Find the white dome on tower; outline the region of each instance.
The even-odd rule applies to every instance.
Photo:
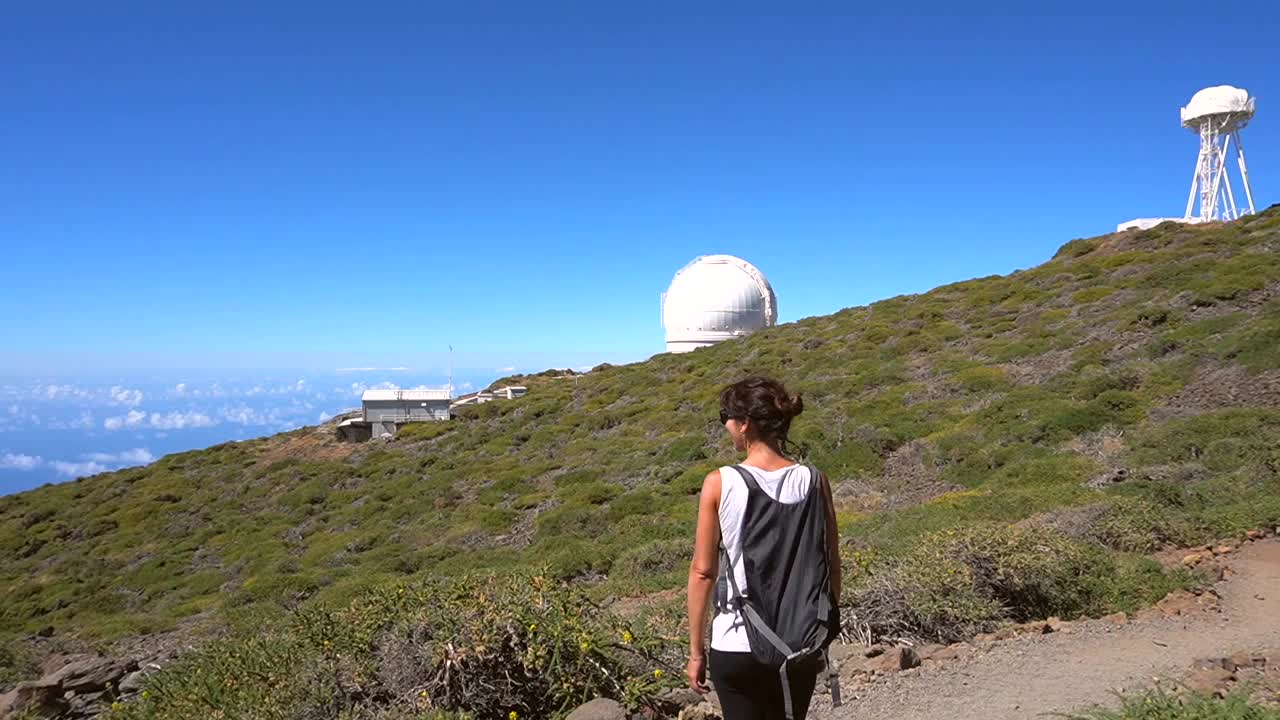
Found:
[[[662,297],[662,318],[666,333],[667,351],[672,352],[685,352],[736,337],[740,337],[762,328],[774,326],[777,321],[777,302],[773,289],[762,273],[747,261],[728,255],[701,256],[677,272],[668,290]]]

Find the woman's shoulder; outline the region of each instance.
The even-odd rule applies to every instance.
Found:
[[[718,500],[721,492],[722,484],[723,483],[721,469],[718,468],[711,471],[705,476],[702,486],[702,496],[712,495]]]

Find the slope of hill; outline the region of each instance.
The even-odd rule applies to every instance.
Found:
[[[796,422],[793,437],[832,478],[853,577],[884,577],[912,568],[902,560],[940,546],[978,553],[991,540],[965,533],[985,523],[1047,529],[1106,555],[1082,555],[1070,572],[1109,576],[1109,585],[1071,607],[1124,606],[1158,597],[1171,581],[1133,556],[1172,542],[1190,542],[1280,519],[1280,207],[1238,222],[1194,227],[1174,225],[1068,242],[1049,263],[1008,276],[977,279],[789,324],[703,350],[574,376],[525,378],[529,397],[471,408],[456,422],[411,426],[390,444],[340,445],[323,427],[169,456],[153,464],[0,498],[0,641],[40,632],[94,642],[224,623],[228,613],[351,598],[363,587],[412,575],[446,576],[474,569],[518,569],[546,563],[554,576],[581,582],[597,597],[637,596],[681,586],[701,478],[733,454],[715,417],[718,388],[750,371],[777,375],[804,394],[807,410]],[[1033,614],[1054,602],[1021,587],[974,614],[920,615],[902,628],[876,617],[861,618],[875,630],[947,635],[943,622],[987,622],[992,613]],[[6,660],[9,678],[23,672],[20,642]],[[854,582],[852,601],[873,590]]]

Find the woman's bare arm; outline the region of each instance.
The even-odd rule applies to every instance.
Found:
[[[832,592],[836,603],[840,602],[842,587],[842,568],[840,554],[839,532],[831,487],[825,474],[820,473],[820,486],[824,496],[826,513],[826,533]]]
[[[721,475],[717,470],[706,475],[700,497],[694,552],[689,572],[687,601],[690,643],[690,685],[705,692],[705,623],[710,594],[715,584],[718,571],[718,552],[720,533],[718,509],[721,491]]]

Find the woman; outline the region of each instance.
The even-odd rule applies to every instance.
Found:
[[[721,572],[719,553],[722,544],[733,564],[738,587],[746,586],[740,539],[742,535],[748,486],[736,469],[725,467],[707,474],[701,492],[694,553],[688,584],[690,651],[687,672],[691,688],[707,693],[706,672],[709,659],[712,679],[727,720],[779,720],[784,717],[784,693],[778,671],[754,659],[740,613],[727,602],[721,602],[712,622],[709,655],[703,637],[709,597]],[[839,598],[841,580],[836,522],[828,481],[819,474],[818,483],[812,482],[811,469],[787,457],[787,436],[792,419],[803,411],[801,396],[790,396],[780,382],[755,376],[726,387],[722,392],[720,418],[738,451],[746,454],[740,465],[769,497],[784,504],[803,502],[812,487],[820,490],[825,497],[827,560],[833,598]],[[816,682],[816,663],[788,672],[791,700],[795,719],[804,720]]]

